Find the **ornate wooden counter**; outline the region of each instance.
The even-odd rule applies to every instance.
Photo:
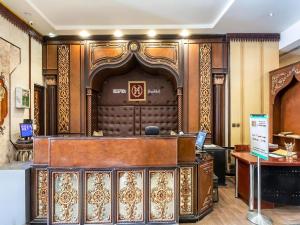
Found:
[[[297,152],[297,158],[288,161],[286,158],[274,158],[270,157],[269,160],[261,160],[262,168],[262,201],[262,208],[274,208],[278,204],[300,205],[300,185],[299,181],[300,175],[300,152]],[[236,197],[240,197],[244,201],[249,204],[250,211],[254,208],[255,199],[254,186],[255,179],[254,178],[254,171],[258,159],[247,152],[235,152],[231,155],[236,158]],[[253,190],[251,192],[251,185]],[[251,177],[253,178],[251,182]]]
[[[190,136],[180,137],[146,137],[116,138],[105,137],[99,138],[82,137],[78,138],[63,138],[39,137],[34,139],[34,163],[32,171],[32,224],[50,224],[155,224],[159,223],[176,224],[180,221],[196,221],[212,210],[212,159],[206,156],[201,159],[196,160],[194,148],[195,138]]]

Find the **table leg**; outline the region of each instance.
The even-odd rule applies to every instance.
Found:
[[[235,158],[235,197],[238,198],[238,160],[239,159]]]
[[[249,201],[249,210],[252,211],[254,210],[254,164],[250,164],[250,186]]]

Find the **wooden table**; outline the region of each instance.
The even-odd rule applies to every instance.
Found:
[[[235,157],[236,169],[236,177],[235,196],[240,197],[246,202],[248,201],[250,210],[254,210],[254,170],[257,163],[257,157],[253,156],[248,152],[233,152],[231,156]],[[300,167],[300,151],[294,159],[288,160],[285,158],[275,158],[271,157],[267,160],[261,160],[261,165],[264,166],[287,167]],[[272,205],[265,202],[264,207],[265,208],[275,207],[275,204]],[[244,179],[238,179],[241,175]]]

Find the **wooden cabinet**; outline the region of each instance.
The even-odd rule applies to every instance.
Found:
[[[198,208],[199,216],[201,217],[205,216],[208,212],[212,210],[213,201],[212,200],[213,180],[213,160],[209,159],[198,165]]]

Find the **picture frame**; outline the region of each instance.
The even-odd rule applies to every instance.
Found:
[[[15,92],[15,107],[18,108],[30,108],[30,90],[28,89],[24,89],[20,87],[16,87]]]

